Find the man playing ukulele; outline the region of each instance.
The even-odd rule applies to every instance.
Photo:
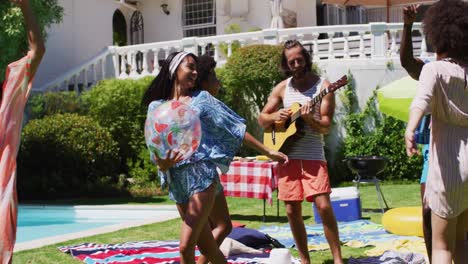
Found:
[[[284,122],[291,116],[292,112],[289,108],[293,103],[297,102],[301,104],[301,117],[304,121],[303,136],[286,146],[286,154],[290,157],[289,164],[279,167],[278,198],[284,201],[289,222],[302,263],[310,264],[310,259],[307,244],[307,236],[302,215],[302,203],[304,199],[315,204],[323,222],[325,236],[329,244],[335,263],[343,263],[341,253],[337,224],[331,204],[330,199],[331,190],[324,150],[323,134],[327,134],[330,130],[332,123],[335,105],[334,93],[330,93],[324,96],[321,103],[317,103],[314,107],[309,103],[313,97],[329,86],[329,82],[311,71],[312,62],[309,54],[297,40],[288,40],[284,45],[281,64],[282,69],[289,78],[278,84],[273,90],[258,119],[259,124],[264,128],[271,127],[276,122]],[[282,105],[284,109],[279,109]]]

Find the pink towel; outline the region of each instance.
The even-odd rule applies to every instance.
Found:
[[[3,85],[3,96],[0,107],[0,209],[0,264],[6,264],[11,262],[16,235],[17,217],[16,167],[16,159],[20,142],[20,137],[24,108],[32,86],[31,83],[29,70],[31,61],[29,54],[23,58],[10,64],[7,68],[5,81]]]

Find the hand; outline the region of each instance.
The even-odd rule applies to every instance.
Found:
[[[414,154],[418,154],[419,155],[420,153],[417,147],[414,137],[414,131],[409,131],[408,129],[405,133],[405,142],[407,155],[410,157],[414,155]]]
[[[280,109],[280,110],[273,114],[273,118],[275,122],[284,122],[292,115],[292,111],[289,109]]]
[[[404,7],[403,11],[404,23],[404,24],[411,25],[415,22],[417,11],[420,5],[411,5]]]
[[[312,104],[308,103],[301,107],[301,116],[304,120],[309,121],[309,123],[316,121],[314,117],[315,111],[315,107],[312,106]]]
[[[287,155],[281,152],[270,150],[267,155],[270,159],[277,161],[283,164],[287,164],[289,160],[288,159]]]
[[[306,105],[301,106],[301,117],[304,118],[313,117],[315,112],[315,107],[313,107],[311,103],[304,104]]]
[[[166,171],[174,166],[174,165],[183,160],[183,155],[177,150],[169,150],[166,152],[166,156],[164,159],[160,158],[156,155],[154,155],[154,158],[158,166],[161,171]]]

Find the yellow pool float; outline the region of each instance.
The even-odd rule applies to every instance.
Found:
[[[388,232],[399,235],[410,236],[416,236],[423,237],[422,211],[422,207],[401,207],[399,208],[395,208],[385,212],[382,218],[382,223],[384,227]]]

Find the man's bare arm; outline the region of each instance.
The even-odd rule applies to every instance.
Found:
[[[279,122],[287,120],[291,116],[291,111],[288,109],[282,109],[278,110],[282,103],[283,94],[285,89],[285,81],[283,81],[274,88],[271,94],[268,99],[268,101],[262,110],[258,118],[258,122],[262,128],[266,128],[270,126],[275,122]]]
[[[321,116],[320,120],[314,118],[314,112],[309,111],[310,108],[306,106],[301,109],[303,114],[302,116],[306,123],[314,130],[322,134],[327,134],[330,132],[333,121],[333,117],[335,109],[335,97],[334,93],[330,93],[324,97],[321,102],[320,111],[320,116]],[[324,87],[328,87],[330,85],[329,81],[325,80],[324,83]]]
[[[411,5],[406,7],[405,7],[403,11],[404,15],[404,25],[400,49],[400,61],[402,66],[408,73],[414,79],[418,80],[423,66],[424,62],[419,59],[414,57],[413,53],[412,36],[412,26],[414,22],[417,11],[418,5]]]

